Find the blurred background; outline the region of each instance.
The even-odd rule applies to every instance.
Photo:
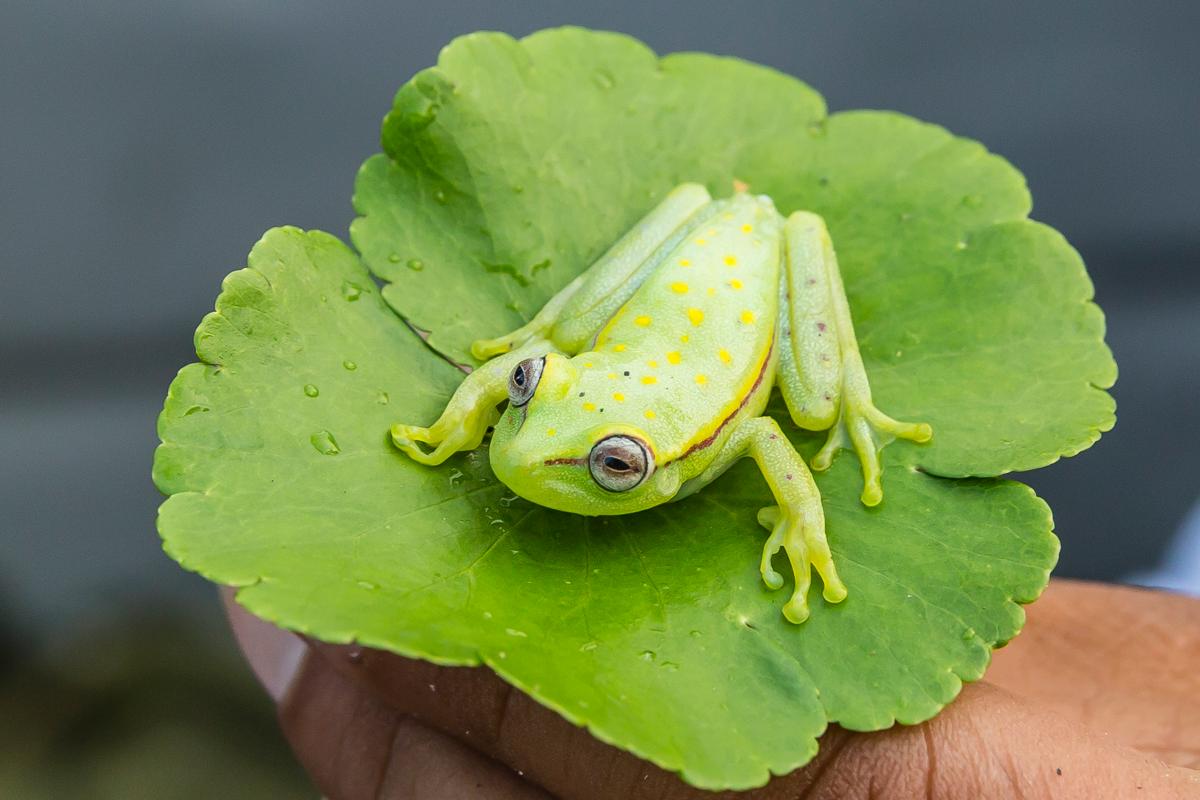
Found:
[[[623,30],[663,52],[694,49],[745,57],[803,78],[825,94],[831,109],[895,108],[980,140],[1025,172],[1035,199],[1034,216],[1061,230],[1083,254],[1109,321],[1109,340],[1121,368],[1117,428],[1086,454],[1025,477],[1053,507],[1063,546],[1059,575],[1102,580],[1187,581],[1187,545],[1173,544],[1200,489],[1200,224],[1200,4],[1140,2],[966,4],[949,0],[916,4],[686,3],[311,2],[95,0],[86,4],[11,2],[0,9],[0,628],[0,795],[7,797],[315,797],[275,731],[271,708],[238,658],[211,586],[163,556],[153,527],[159,496],[149,480],[156,416],[174,371],[192,359],[191,332],[264,229],[284,222],[346,236],[354,171],[377,147],[378,124],[397,88],[457,34],[495,28],[518,35],[564,23]]]

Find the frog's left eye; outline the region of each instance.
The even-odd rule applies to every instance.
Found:
[[[516,406],[522,406],[529,402],[536,389],[545,365],[545,357],[540,357],[523,360],[517,364],[510,376],[508,384],[508,391],[510,402]]]
[[[639,440],[628,436],[616,435],[603,439],[594,446],[589,456],[589,469],[594,480],[603,488],[610,491],[619,492],[630,490],[642,483],[654,469],[654,462],[647,447]]]

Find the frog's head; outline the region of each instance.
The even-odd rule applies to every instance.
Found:
[[[585,515],[611,515],[629,513],[652,507],[671,499],[679,489],[680,479],[677,467],[657,468],[654,444],[644,431],[628,424],[602,422],[597,414],[580,411],[573,399],[580,375],[570,360],[555,353],[541,358],[527,359],[516,366],[509,377],[509,405],[495,429],[490,448],[490,462],[497,477],[519,495],[542,506]]]

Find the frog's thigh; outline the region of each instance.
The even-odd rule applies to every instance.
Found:
[[[824,584],[823,595],[828,602],[838,602],[846,597],[846,588],[839,578],[826,537],[824,515],[819,492],[808,468],[771,417],[759,417],[742,422],[731,436],[718,460],[725,462],[746,455],[752,457],[758,465],[778,504],[760,510],[758,520],[772,531],[763,549],[760,571],[767,586],[773,589],[782,586],[782,577],[771,567],[771,557],[782,547],[787,554],[795,579],[794,593],[784,607],[784,615],[797,624],[809,616],[807,596],[811,580],[811,570],[816,569]]]
[[[566,352],[577,353],[589,347],[600,330],[628,300],[664,258],[686,235],[701,211],[713,201],[704,186],[689,183],[680,185],[669,193],[659,205],[643,218],[582,275],[583,283],[558,314],[550,338]]]
[[[438,420],[428,428],[398,423],[391,428],[391,436],[396,446],[418,462],[433,465],[442,463],[455,452],[474,450],[480,445],[488,428],[495,425],[500,415],[496,407],[508,396],[508,379],[514,367],[522,360],[545,355],[556,351],[552,344],[543,339],[531,339],[516,349],[489,361],[470,373],[458,387]],[[417,443],[433,445],[433,451],[427,451]]]
[[[824,430],[835,424],[842,387],[842,357],[837,329],[837,317],[830,279],[829,259],[834,255],[823,220],[818,215],[798,211],[789,217],[785,226],[785,259],[780,281],[780,360],[777,372],[777,380],[793,421],[800,427],[809,430]]]
[[[698,184],[682,184],[670,192],[662,202],[619,240],[596,262],[551,299],[531,321],[515,331],[495,339],[478,340],[471,345],[472,355],[482,360],[507,351],[534,337],[546,337],[565,353],[576,354],[586,348],[602,326],[641,284],[653,265],[653,258],[664,245],[682,236],[688,220],[712,201],[705,187]]]
[[[792,340],[799,369],[824,369],[827,351],[832,351],[835,370],[831,375],[841,389],[828,395],[833,398],[832,417],[822,426],[831,428],[827,442],[813,459],[813,469],[824,470],[830,466],[834,454],[842,447],[852,446],[860,460],[864,482],[861,498],[864,504],[874,506],[882,500],[880,450],[896,437],[918,442],[928,441],[933,434],[928,424],[900,422],[883,413],[874,405],[868,380],[857,342],[849,307],[832,242],[821,217],[807,212],[795,212],[787,221],[786,232],[789,249],[797,254],[788,260],[807,264],[803,283],[821,291],[823,307],[819,315],[802,322],[795,321],[797,312],[793,310]],[[801,353],[816,353],[816,363],[803,363]],[[819,372],[820,380],[827,380],[829,373]]]

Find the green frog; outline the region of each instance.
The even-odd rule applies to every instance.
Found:
[[[590,516],[632,513],[697,493],[742,457],[754,458],[778,504],[760,509],[757,521],[769,531],[759,564],[763,582],[774,591],[785,584],[771,559],[782,547],[790,563],[795,587],[782,612],[794,624],[807,620],[811,571],[819,573],[826,601],[837,604],[848,595],[828,546],[821,498],[809,469],[773,418],[763,415],[773,386],[779,387],[793,422],[803,429],[830,433],[811,463],[814,470],[827,470],[840,447],[852,447],[860,459],[864,483],[861,501],[871,507],[882,501],[880,449],[896,437],[923,443],[933,436],[929,424],[895,421],[874,406],[832,242],[822,217],[800,210],[784,219],[768,196],[753,194],[741,183],[730,198],[714,200],[702,185],[681,184],[587,270],[556,294],[529,323],[506,335],[473,343],[472,354],[484,363],[465,378],[439,419],[428,428],[398,423],[391,432],[395,445],[421,464],[439,464],[456,452],[478,448],[491,427],[490,462],[495,475],[518,495],[546,507]]]

